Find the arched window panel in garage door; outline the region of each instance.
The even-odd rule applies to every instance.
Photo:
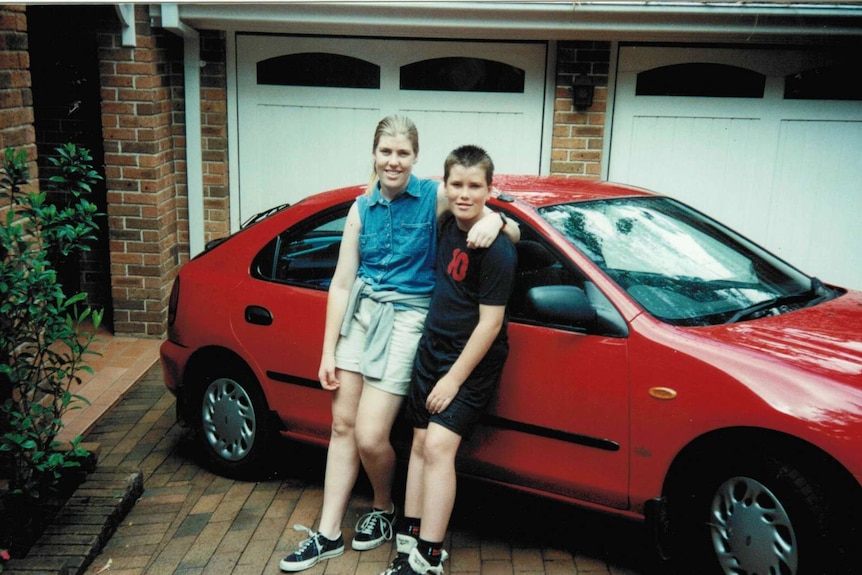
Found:
[[[754,71],[731,65],[711,63],[684,63],[660,67],[637,73],[636,96],[679,96],[735,98],[763,98],[766,76]]]
[[[548,43],[433,41],[398,39],[236,34],[236,64],[227,68],[236,75],[236,145],[237,167],[231,166],[239,185],[232,187],[232,220],[237,205],[237,226],[248,217],[282,203],[293,203],[320,191],[367,182],[371,162],[365,153],[346,154],[335,171],[320,164],[331,150],[366,150],[378,121],[391,113],[409,116],[419,128],[422,145],[420,159],[414,171],[418,177],[440,177],[443,159],[454,147],[467,143],[481,145],[490,152],[500,173],[539,173],[541,168],[547,71]],[[471,89],[508,89],[512,92],[455,91],[438,80],[435,86],[448,91],[401,89],[401,68],[415,63],[456,57],[490,61],[491,76],[497,83],[472,84]],[[496,63],[509,64],[500,73]]]
[[[307,52],[278,56],[257,62],[257,85],[266,85],[347,88],[380,89],[380,66],[357,58],[333,53]]]
[[[425,60],[400,67],[400,90],[479,92],[508,93],[525,93],[525,71],[515,66],[492,60],[468,57],[444,57]]]
[[[785,83],[784,98],[790,100],[862,100],[862,84],[849,79],[846,68],[832,67],[821,67],[785,76]]]

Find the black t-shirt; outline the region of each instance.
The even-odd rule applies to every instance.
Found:
[[[449,353],[460,354],[479,320],[479,305],[506,305],[512,290],[517,260],[516,252],[510,239],[501,233],[488,249],[471,249],[466,246],[467,233],[459,229],[455,218],[450,213],[441,222],[437,249],[436,282],[426,321],[426,329],[439,342],[445,342]],[[505,322],[495,342],[506,342],[506,324]]]

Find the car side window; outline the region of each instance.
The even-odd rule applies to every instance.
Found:
[[[627,333],[626,323],[607,298],[579,269],[568,263],[533,231],[523,224],[521,230],[521,239],[517,245],[518,262],[513,290],[508,307],[509,321],[537,325],[546,325],[591,334],[604,335],[612,337],[624,337]],[[552,318],[547,316],[541,305],[536,305],[536,298],[555,297],[552,292],[530,291],[551,286],[568,286],[579,290],[585,306],[591,309],[589,322],[578,320],[571,324],[566,323],[573,318],[563,310]],[[572,292],[563,292],[566,296],[573,295]]]
[[[348,206],[286,230],[271,240],[255,258],[252,265],[252,274],[260,279],[319,289],[328,289],[336,267]]]
[[[572,285],[583,288],[583,280],[564,265],[545,243],[533,237],[522,228],[522,237],[516,246],[518,261],[513,291],[509,301],[509,316],[512,321],[526,321],[533,324],[535,320],[528,311],[527,296],[529,290],[536,287],[556,285]]]

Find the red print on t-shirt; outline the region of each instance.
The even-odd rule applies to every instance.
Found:
[[[447,272],[453,280],[458,282],[463,281],[466,276],[469,263],[469,259],[467,254],[456,247],[452,254],[452,258],[447,268]]]

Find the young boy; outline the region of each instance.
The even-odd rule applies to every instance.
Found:
[[[467,231],[482,218],[485,204],[491,193],[493,162],[484,150],[475,146],[461,146],[449,154],[444,165],[444,184],[452,215],[441,219],[437,253],[436,281],[422,338],[418,346],[407,406],[407,417],[415,429],[408,470],[405,503],[405,520],[396,538],[397,555],[386,574],[443,574],[442,561],[448,556],[442,547],[456,492],[455,457],[462,439],[469,436],[496,389],[508,351],[505,308],[511,291],[516,265],[516,252],[510,240],[502,234],[486,249],[467,248]]]

